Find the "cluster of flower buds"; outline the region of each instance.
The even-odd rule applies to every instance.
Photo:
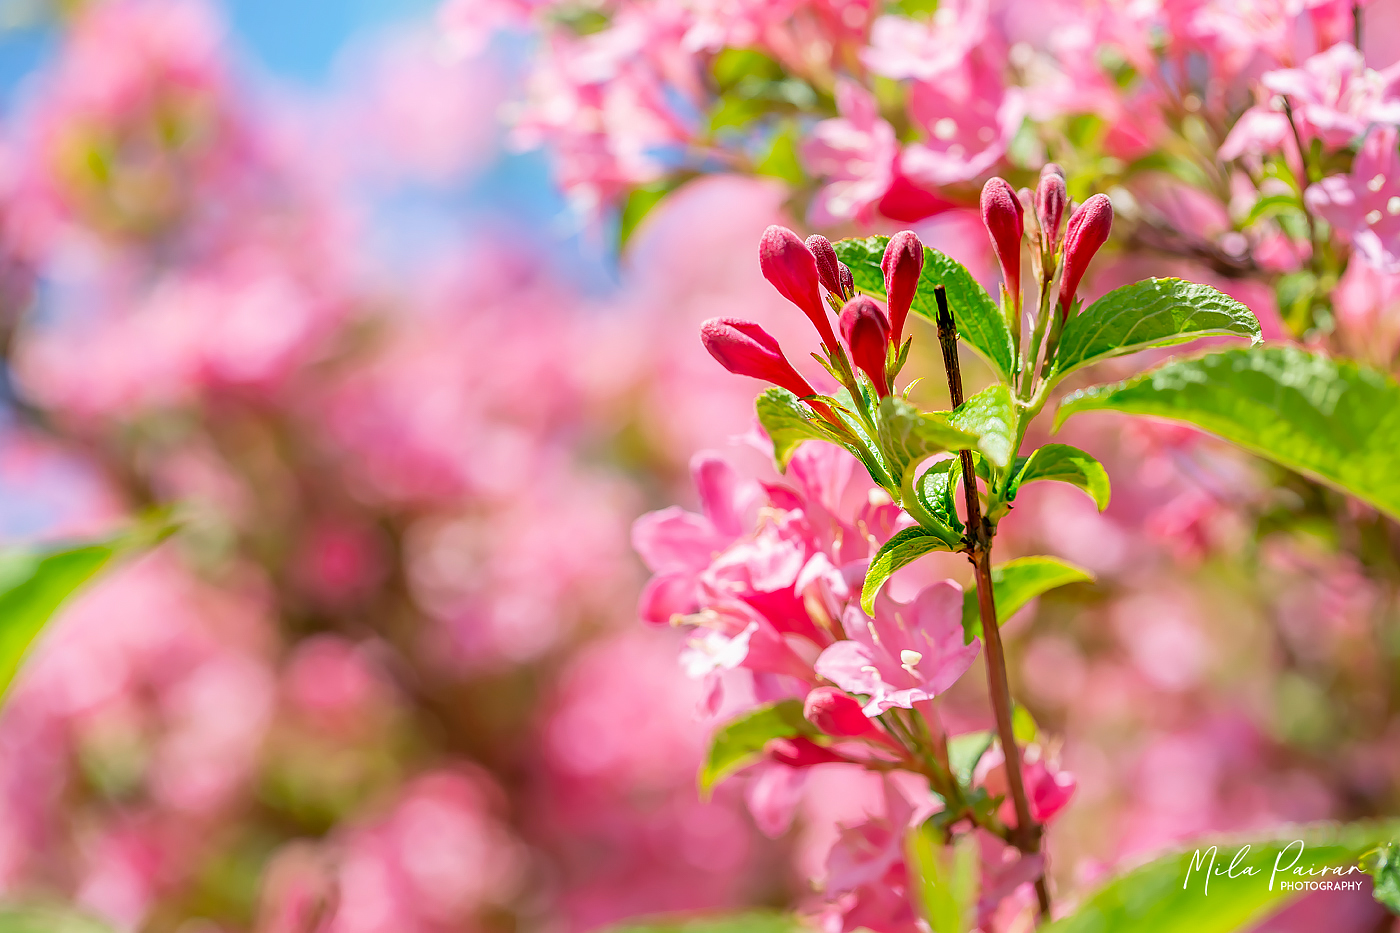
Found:
[[[924,260],[923,247],[915,234],[907,230],[890,238],[882,262],[887,297],[886,308],[868,296],[856,294],[852,271],[840,261],[831,242],[816,234],[804,243],[793,231],[774,224],[765,231],[760,246],[760,264],[765,278],[810,319],[817,331],[826,355],[812,354],[857,397],[856,369],[865,374],[879,398],[891,394],[893,380],[898,371],[904,326],[916,292]],[[728,318],[706,320],[701,329],[702,341],[710,354],[731,372],[763,379],[808,399],[817,393],[787,360],[775,339],[755,323]],[[837,424],[828,406],[815,402],[812,407]],[[838,315],[840,341],[828,315],[828,308]]]
[[[1063,171],[1052,162],[1042,169],[1036,191],[1024,188],[1017,192],[1005,180],[995,176],[984,185],[981,196],[981,213],[1003,275],[1002,303],[1019,354],[1022,316],[1021,246],[1023,238],[1029,240],[1032,266],[1040,292],[1035,331],[1028,353],[1033,357],[1038,354],[1040,341],[1048,326],[1047,360],[1053,352],[1061,329],[1075,309],[1077,289],[1091,259],[1108,239],[1114,211],[1107,195],[1094,194],[1070,216],[1062,238],[1061,231],[1069,202]],[[1058,318],[1049,322],[1051,296],[1058,271]],[[1034,360],[1027,364],[1033,370]]]

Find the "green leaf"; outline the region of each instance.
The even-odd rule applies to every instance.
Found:
[[[979,761],[994,741],[994,734],[990,729],[949,737],[948,742],[949,765],[954,775],[961,785],[970,785],[973,773]]]
[[[624,248],[647,215],[671,192],[675,190],[687,178],[683,177],[670,177],[631,190],[623,202],[619,218],[618,235],[618,249]]]
[[[802,700],[789,699],[750,711],[723,726],[715,734],[698,776],[701,793],[706,795],[719,782],[757,759],[771,739],[818,735],[818,730],[804,719]]]
[[[1005,468],[1010,460],[1016,432],[1016,417],[1009,388],[1002,384],[994,384],[966,400],[950,414],[949,421],[953,427],[978,437],[977,449],[998,468]]]
[[[1056,415],[1055,428],[1078,411],[1111,410],[1188,422],[1253,452],[1359,498],[1392,517],[1400,520],[1400,460],[1400,388],[1392,378],[1369,369],[1287,345],[1232,349],[1172,362],[1119,384],[1095,387],[1065,397]]]
[[[1324,875],[1297,876],[1292,869],[1335,867],[1348,871],[1363,852],[1396,836],[1397,823],[1370,822],[1345,825],[1315,824],[1295,827],[1271,836],[1238,836],[1199,841],[1192,849],[1163,856],[1112,880],[1083,902],[1074,914],[1041,928],[1042,933],[1227,933],[1250,928],[1299,894],[1281,889],[1282,881],[1324,880]],[[1236,862],[1232,878],[1227,870],[1245,844],[1251,848]],[[1337,878],[1329,874],[1327,880],[1357,880],[1359,873]],[[1215,874],[1208,875],[1213,844]],[[1273,875],[1276,864],[1283,870]]]
[[[960,337],[992,366],[1001,381],[1009,382],[1014,356],[1009,330],[998,306],[965,267],[941,252],[925,247],[925,262],[911,309],[931,322],[936,322],[937,308],[934,287],[944,285]],[[850,269],[857,288],[880,299],[886,298],[883,274],[880,267],[888,237],[879,236],[860,239],[845,239],[834,244],[838,256]]]
[[[0,907],[0,933],[111,933],[112,928],[93,918],[67,907],[12,904]]]
[[[1072,583],[1094,581],[1093,575],[1081,568],[1048,556],[1021,557],[992,567],[992,578],[998,624],[1003,625],[1018,611],[1033,599],[1052,589]],[[963,624],[966,642],[983,635],[975,584],[964,592]]]
[[[1039,728],[1031,713],[1021,703],[1013,703],[1013,713],[1012,717],[1013,733],[1015,740],[1022,745],[1027,745],[1035,741],[1039,734]]]
[[[925,509],[939,519],[951,530],[960,536],[964,530],[964,526],[957,513],[954,497],[961,468],[959,459],[949,459],[932,464],[919,478],[916,495]]]
[[[1018,474],[1011,493],[1013,499],[1019,486],[1038,481],[1057,481],[1071,484],[1085,491],[1094,501],[1101,512],[1108,506],[1110,497],[1110,484],[1106,470],[1094,457],[1077,448],[1062,444],[1048,444],[1038,449],[1031,454]]]
[[[867,615],[874,616],[874,600],[880,589],[893,573],[923,555],[936,550],[953,550],[958,542],[948,540],[921,526],[904,529],[896,533],[877,551],[868,568],[861,595],[861,606]]]
[[[618,926],[609,928],[610,933],[802,933],[811,929],[794,915],[764,911],[723,915],[666,915],[630,921]]]
[[[1097,361],[1149,348],[1175,345],[1208,335],[1235,335],[1249,337],[1257,343],[1261,337],[1259,323],[1249,308],[1211,287],[1174,278],[1149,279],[1111,291],[1081,311],[1065,325],[1056,355],[1055,370],[1057,378]]]
[[[755,404],[758,419],[772,441],[776,465],[780,472],[785,472],[792,455],[800,444],[807,440],[819,440],[840,444],[840,439],[796,396],[784,388],[770,387],[757,397]]]
[[[932,820],[912,828],[906,834],[905,843],[907,863],[911,871],[914,901],[932,933],[966,933],[975,926],[980,866],[976,839],[970,834],[963,834],[950,846],[945,843],[943,833]]]
[[[1394,914],[1400,914],[1400,848],[1391,842],[1363,854],[1360,859],[1361,868],[1373,878],[1373,898]]]
[[[980,440],[979,435],[952,427],[945,413],[925,413],[903,398],[891,395],[880,401],[877,424],[880,448],[890,466],[893,480],[899,484],[903,479],[905,471],[933,454],[977,446]]]
[[[52,616],[70,594],[98,572],[123,546],[122,539],[109,542],[35,550],[13,551],[0,556],[0,698],[10,686],[29,647]]]

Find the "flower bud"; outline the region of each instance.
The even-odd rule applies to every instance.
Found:
[[[820,282],[828,291],[844,300],[849,296],[843,291],[839,270],[841,264],[830,241],[818,233],[807,238],[805,245],[815,259]]]
[[[1052,255],[1059,244],[1060,225],[1068,202],[1068,197],[1062,170],[1054,163],[1048,163],[1042,170],[1035,197],[1035,212],[1044,238],[1045,250]]]
[[[833,737],[852,738],[868,737],[879,731],[862,710],[862,703],[835,687],[824,686],[815,688],[808,694],[804,706],[804,717],[824,733]]]
[[[852,361],[869,376],[880,398],[890,394],[885,374],[886,356],[890,335],[889,325],[884,314],[874,300],[861,294],[848,302],[841,312],[840,323],[843,338],[851,353]]]
[[[768,742],[766,749],[771,758],[777,762],[795,768],[803,768],[831,762],[846,762],[851,760],[822,746],[803,736],[797,736],[790,738],[773,739]]]
[[[1095,194],[1082,205],[1069,220],[1065,236],[1063,271],[1060,287],[1059,300],[1062,316],[1067,316],[1076,296],[1077,288],[1090,261],[1108,238],[1113,218],[1113,208],[1110,200],[1105,194]]]
[[[780,386],[801,397],[815,394],[813,388],[795,369],[786,358],[775,339],[756,323],[730,318],[716,318],[705,321],[701,327],[702,342],[713,357],[732,373],[762,379]]]
[[[781,294],[805,313],[816,327],[829,352],[836,352],[836,339],[820,295],[819,276],[816,260],[812,253],[792,230],[773,224],[767,228],[762,238],[760,248],[760,262],[763,275]]]
[[[840,284],[842,288],[843,298],[848,298],[854,296],[855,290],[852,274],[848,266],[843,263],[839,263]]]
[[[916,234],[911,231],[903,231],[892,236],[888,242],[881,264],[886,288],[887,303],[890,315],[890,336],[897,346],[902,339],[902,330],[915,294],[924,263],[924,248]]]
[[[983,222],[988,231],[1002,271],[1006,288],[1018,308],[1020,304],[1021,241],[1023,232],[1023,211],[1014,191],[1004,179],[995,176],[985,184],[982,190],[980,205]]]

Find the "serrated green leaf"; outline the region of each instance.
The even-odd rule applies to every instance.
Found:
[[[992,567],[992,578],[998,624],[1003,625],[1031,600],[1057,587],[1078,582],[1091,582],[1095,579],[1088,571],[1052,557],[1044,556],[1021,557]],[[964,592],[963,623],[966,642],[983,635],[975,584]]]
[[[1400,914],[1400,847],[1391,842],[1369,851],[1361,856],[1359,863],[1362,869],[1373,878],[1373,896],[1376,901],[1384,906],[1393,914]]]
[[[1009,464],[1016,433],[1016,416],[1009,388],[1002,384],[994,384],[966,400],[950,414],[949,422],[953,427],[978,437],[977,450],[997,467],[1004,468]]]
[[[924,508],[959,535],[964,531],[964,526],[958,515],[954,498],[958,479],[962,473],[960,463],[956,458],[932,464],[919,478],[916,494]]]
[[[803,717],[802,701],[795,699],[789,699],[750,711],[721,727],[715,734],[698,776],[700,791],[705,794],[726,777],[757,759],[771,739],[818,735],[818,731]]]
[[[1172,362],[1119,384],[1090,388],[1064,398],[1056,415],[1055,428],[1077,412],[1106,409],[1191,423],[1253,452],[1359,498],[1400,520],[1400,472],[1397,468],[1397,453],[1400,449],[1400,388],[1392,378],[1348,361],[1335,360],[1288,345],[1233,349]]]
[[[968,786],[971,782],[973,773],[979,761],[994,741],[994,732],[986,730],[951,736],[948,740],[948,753],[950,769],[960,784]]]
[[[68,907],[45,905],[41,906],[35,905],[13,904],[0,907],[0,933],[111,933],[112,928],[92,917]]]
[[[807,405],[786,389],[771,387],[757,397],[755,407],[758,418],[773,444],[776,466],[780,472],[785,472],[792,455],[800,444],[807,440],[818,440],[839,444],[840,440],[812,411]]]
[[[763,911],[722,915],[665,915],[630,921],[615,927],[608,928],[609,933],[803,933],[812,929],[794,915]]]
[[[874,600],[880,589],[892,574],[921,556],[936,550],[953,550],[957,545],[956,540],[951,541],[921,526],[900,530],[882,546],[871,560],[862,589],[861,606],[867,615],[874,616]],[[946,535],[953,535],[950,529]]]
[[[949,423],[947,414],[920,412],[916,406],[901,397],[890,395],[881,400],[878,410],[877,423],[880,447],[892,472],[892,477],[897,484],[903,480],[905,471],[934,454],[977,446],[980,440],[978,435],[954,427]]]
[[[1086,307],[1066,324],[1056,354],[1055,371],[1057,378],[1097,361],[1153,347],[1171,346],[1209,335],[1233,335],[1249,337],[1256,342],[1261,338],[1258,320],[1246,306],[1211,287],[1174,278],[1150,279],[1116,289]]]
[[[1198,841],[1189,849],[1166,855],[1113,879],[1084,901],[1075,913],[1041,928],[1043,933],[1225,933],[1247,930],[1301,894],[1281,889],[1281,881],[1323,880],[1323,876],[1295,876],[1289,870],[1272,875],[1276,863],[1284,869],[1337,867],[1346,872],[1363,852],[1396,836],[1400,826],[1392,821],[1348,824],[1314,824],[1288,828],[1272,835],[1220,837]],[[1235,866],[1232,878],[1227,871],[1242,846],[1251,847]],[[1207,875],[1212,845],[1216,846],[1214,868],[1218,874]],[[1304,848],[1296,864],[1292,863],[1301,839]],[[1329,875],[1330,880],[1356,879],[1360,873],[1339,878]]]
[[[1106,470],[1094,457],[1073,446],[1061,444],[1048,444],[1036,450],[1028,457],[1018,473],[1011,494],[1012,499],[1021,485],[1039,481],[1056,481],[1071,484],[1085,491],[1094,500],[1100,512],[1106,508],[1110,499],[1110,484]]]
[[[989,363],[1002,381],[1010,381],[1014,352],[1006,322],[998,306],[965,267],[941,252],[925,247],[925,262],[911,309],[931,322],[936,322],[937,306],[934,290],[939,283],[944,286],[960,337]],[[885,285],[880,265],[889,237],[879,236],[860,239],[845,239],[834,244],[838,257],[851,269],[853,280],[859,290],[881,299],[885,298]]]
[[[933,820],[908,829],[905,840],[906,860],[912,876],[913,899],[932,933],[966,933],[975,926],[980,870],[977,842],[971,834],[962,834],[951,846],[945,843],[943,834]]]

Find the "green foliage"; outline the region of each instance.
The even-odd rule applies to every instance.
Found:
[[[921,556],[936,550],[953,550],[960,546],[960,540],[950,531],[938,534],[922,525],[901,530],[889,539],[879,550],[871,561],[866,576],[861,595],[861,608],[869,615],[874,615],[874,600],[880,589],[892,574]]]
[[[776,387],[771,387],[758,396],[755,405],[758,419],[773,443],[775,463],[780,472],[785,472],[792,455],[800,444],[807,440],[819,440],[841,444],[841,439],[790,391]]]
[[[1337,866],[1345,870],[1366,850],[1395,836],[1395,823],[1358,823],[1345,825],[1317,824],[1296,827],[1271,838],[1237,837],[1201,842],[1189,850],[1166,855],[1112,880],[1087,899],[1074,914],[1042,928],[1045,933],[1230,933],[1250,927],[1298,894],[1280,889],[1280,880],[1324,880],[1322,875],[1303,878],[1282,870],[1269,886],[1276,859],[1280,868]],[[1251,847],[1236,865],[1235,877],[1212,873],[1207,891],[1206,865],[1200,860],[1187,878],[1196,851],[1208,864],[1211,844],[1217,845],[1215,869],[1226,869],[1244,845]],[[1305,848],[1293,866],[1296,840],[1302,840]],[[1246,867],[1255,868],[1256,874],[1242,875]]]
[[[960,535],[964,531],[964,526],[957,513],[954,496],[960,474],[960,462],[956,459],[949,459],[932,464],[919,478],[916,495],[923,508],[950,529]]]
[[[643,220],[668,194],[676,189],[684,179],[669,178],[649,184],[633,188],[628,194],[622,205],[618,223],[618,248],[625,247]]]
[[[880,401],[877,422],[880,447],[891,470],[891,478],[897,483],[902,481],[905,471],[933,454],[977,446],[982,442],[978,433],[952,426],[946,413],[925,413],[903,398],[891,395]],[[996,430],[1002,427],[993,414],[985,418]],[[965,420],[972,426],[975,422],[975,416],[969,415]],[[1000,446],[1000,439],[994,439],[993,446]]]
[[[977,450],[997,467],[1004,468],[1010,463],[1016,438],[1017,418],[1009,387],[1002,384],[994,384],[966,400],[950,414],[949,422],[952,426],[978,438]]]
[[[1149,348],[1175,345],[1209,335],[1244,335],[1257,342],[1260,338],[1259,322],[1247,307],[1213,288],[1175,278],[1153,279],[1117,288],[1100,298],[1066,323],[1056,355],[1055,372],[1060,377],[1097,361]]]
[[[937,307],[934,290],[938,284],[944,285],[960,337],[990,364],[1001,381],[1009,383],[1013,365],[1013,346],[1006,322],[998,306],[963,266],[942,253],[926,247],[924,266],[911,309],[931,322],[936,321]],[[879,236],[860,239],[845,239],[834,244],[838,257],[851,269],[853,280],[859,290],[881,299],[886,297],[883,276],[880,267],[888,237]]]
[[[1400,520],[1400,475],[1395,468],[1396,451],[1400,449],[1400,385],[1384,374],[1287,345],[1233,349],[1175,361],[1121,383],[1087,389],[1065,398],[1056,415],[1056,428],[1070,416],[1080,411],[1109,410],[1161,417],[1193,424],[1255,453],[1353,495]]]
[[[0,698],[11,684],[28,649],[50,618],[71,593],[92,577],[120,551],[130,545],[126,538],[106,542],[32,550],[13,551],[0,556]]]
[[[1393,841],[1361,855],[1360,864],[1363,870],[1373,878],[1373,897],[1393,914],[1400,914],[1400,849]]]
[[[945,843],[943,833],[932,820],[908,831],[905,841],[907,864],[910,870],[913,899],[932,933],[965,933],[975,926],[980,866],[976,839],[970,834],[962,834],[951,846]]]
[[[953,774],[962,786],[970,785],[973,772],[981,758],[990,747],[995,737],[993,731],[983,730],[949,737],[948,742],[949,765]]]
[[[684,915],[655,917],[627,923],[610,929],[610,933],[799,933],[810,929],[793,915],[765,911],[729,915],[709,916]]]
[[[725,778],[756,760],[771,739],[818,735],[818,731],[804,718],[802,702],[793,698],[752,710],[728,723],[716,732],[698,775],[699,785],[702,795],[707,795],[712,788]]]
[[[8,905],[0,907],[0,933],[112,933],[111,928],[95,919],[71,909],[50,906]]]
[[[1055,481],[1071,484],[1085,491],[1095,502],[1100,512],[1107,507],[1110,497],[1110,484],[1106,470],[1094,457],[1072,446],[1061,444],[1048,444],[1034,451],[1016,471],[1008,498],[1014,499],[1019,488],[1030,482]]]
[[[992,578],[998,624],[1002,625],[1031,600],[1055,588],[1077,582],[1091,582],[1095,579],[1088,571],[1052,557],[1044,556],[1021,557],[992,567]],[[963,624],[966,643],[983,634],[975,584],[964,593]]]

